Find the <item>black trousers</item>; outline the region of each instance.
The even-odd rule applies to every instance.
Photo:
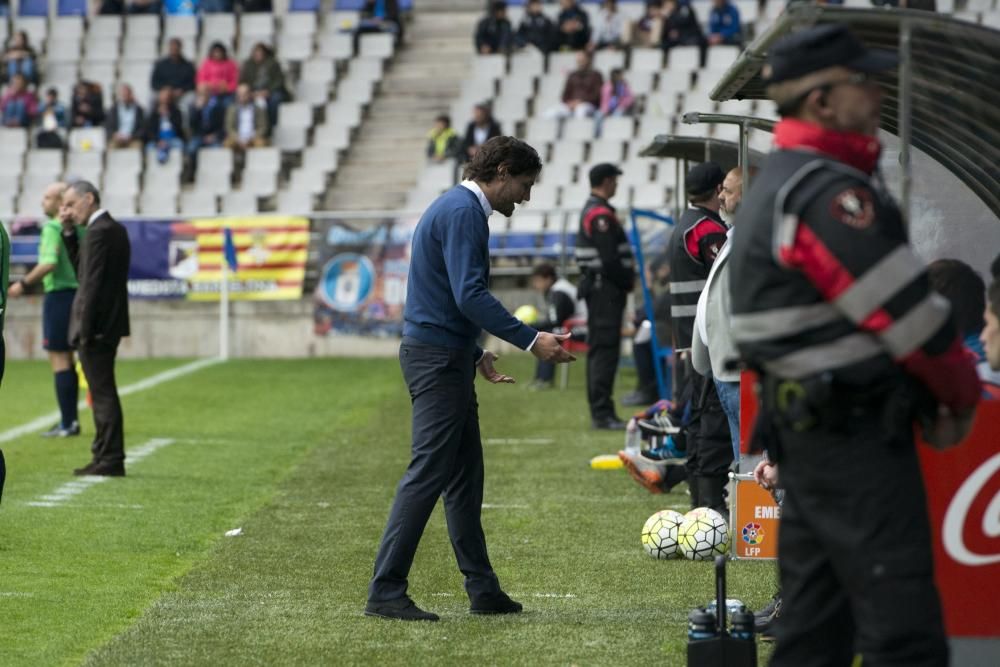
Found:
[[[729,424],[712,379],[704,377],[695,371],[691,365],[689,355],[684,355],[677,361],[684,366],[680,395],[688,397],[691,404],[691,418],[686,429],[687,453],[686,465],[693,507],[706,506],[728,515],[725,492],[729,469],[733,461],[733,454]]]
[[[614,383],[620,358],[621,338],[621,328],[627,295],[609,283],[596,288],[587,296],[588,315],[587,393],[592,421],[604,421],[617,418],[613,397]]]
[[[378,602],[400,598],[407,593],[407,578],[422,533],[438,499],[442,494],[450,539],[460,570],[465,576],[465,588],[471,599],[500,591],[499,584],[489,560],[481,520],[484,477],[483,454],[478,421],[478,407],[474,385],[475,371],[474,351],[430,346],[405,337],[399,351],[400,364],[412,401],[412,459],[399,485],[375,561],[374,575],[369,587],[369,601]]]
[[[930,534],[923,483],[911,432],[887,434],[881,420],[872,417],[867,424],[843,424],[798,433],[780,428],[773,434],[779,441],[780,478],[785,490],[779,541],[779,565],[783,605],[776,629],[777,644],[771,667],[849,666],[857,653],[865,666],[944,667],[949,661],[938,595],[934,584]]]
[[[123,415],[115,378],[115,360],[120,339],[115,338],[108,340],[95,340],[79,347],[78,355],[88,383],[93,404],[93,412],[95,428],[95,437],[91,447],[94,462],[105,464],[118,464],[125,460]]]

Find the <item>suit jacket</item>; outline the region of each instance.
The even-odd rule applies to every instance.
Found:
[[[111,106],[106,116],[105,123],[106,132],[109,138],[113,137],[119,130],[119,118],[118,114],[119,102]],[[135,121],[130,138],[134,140],[142,140],[145,130],[145,115],[141,106],[135,103]]]
[[[269,132],[267,111],[256,104],[252,104],[254,111],[254,127],[255,137],[263,139],[267,137]],[[227,108],[226,115],[226,133],[229,138],[236,140],[239,138],[238,115],[240,108],[239,104],[234,103]]]
[[[73,303],[69,334],[71,342],[78,347],[82,341],[105,340],[114,340],[130,334],[127,282],[130,259],[130,242],[125,228],[105,212],[89,225],[81,246],[78,275],[79,286]]]

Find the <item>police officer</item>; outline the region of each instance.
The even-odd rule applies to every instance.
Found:
[[[670,280],[672,326],[678,382],[677,401],[691,404],[690,419],[686,425],[687,439],[687,472],[693,507],[710,507],[726,514],[725,489],[733,456],[728,421],[713,382],[693,370],[690,353],[698,300],[713,264],[726,240],[727,228],[720,215],[720,195],[725,176],[720,166],[712,161],[694,166],[686,176],[685,185],[689,206],[682,215],[671,237],[670,248],[671,275]]]
[[[761,373],[761,409],[755,437],[779,465],[785,493],[779,548],[783,611],[777,623],[773,666],[850,665],[857,652],[865,665],[945,666],[948,660],[938,595],[934,585],[925,494],[912,436],[914,419],[923,423],[925,439],[939,447],[955,445],[968,432],[980,391],[974,367],[963,352],[945,300],[931,292],[924,267],[911,250],[902,216],[875,174],[880,148],[877,136],[882,92],[872,76],[896,66],[895,54],[867,49],[844,25],[829,24],[798,32],[774,44],[764,74],[781,118],[774,131],[775,148],[744,199],[730,257],[733,336],[743,359]]]
[[[593,429],[622,430],[625,425],[617,416],[612,398],[614,382],[620,355],[622,322],[628,294],[632,290],[635,277],[631,246],[609,200],[616,194],[618,177],[623,172],[614,165],[602,162],[589,171],[591,193],[582,212],[575,253],[581,273],[578,296],[586,301],[588,313],[588,336],[587,379],[588,397]]]

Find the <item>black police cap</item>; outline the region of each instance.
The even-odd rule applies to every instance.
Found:
[[[618,167],[610,163],[601,163],[593,167],[589,172],[589,180],[591,187],[598,187],[608,178],[619,176],[624,173]]]
[[[685,182],[685,190],[688,195],[697,195],[707,193],[721,185],[725,177],[723,170],[717,163],[709,161],[697,165],[688,172]]]
[[[770,52],[764,78],[771,84],[799,78],[816,71],[836,66],[841,66],[858,72],[877,73],[894,68],[898,63],[898,57],[894,52],[877,49],[867,49],[845,24],[825,24],[794,33],[776,42]]]

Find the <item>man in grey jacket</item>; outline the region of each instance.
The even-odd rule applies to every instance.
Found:
[[[692,359],[695,370],[704,376],[712,378],[729,423],[732,440],[735,462],[740,460],[739,440],[740,378],[739,371],[727,369],[727,363],[738,358],[730,330],[730,300],[728,260],[733,227],[729,228],[726,242],[720,250],[707,279],[698,301],[694,335],[692,339]],[[721,212],[725,221],[732,226],[742,195],[742,170],[738,167],[728,172],[722,186],[722,192],[720,196]]]

